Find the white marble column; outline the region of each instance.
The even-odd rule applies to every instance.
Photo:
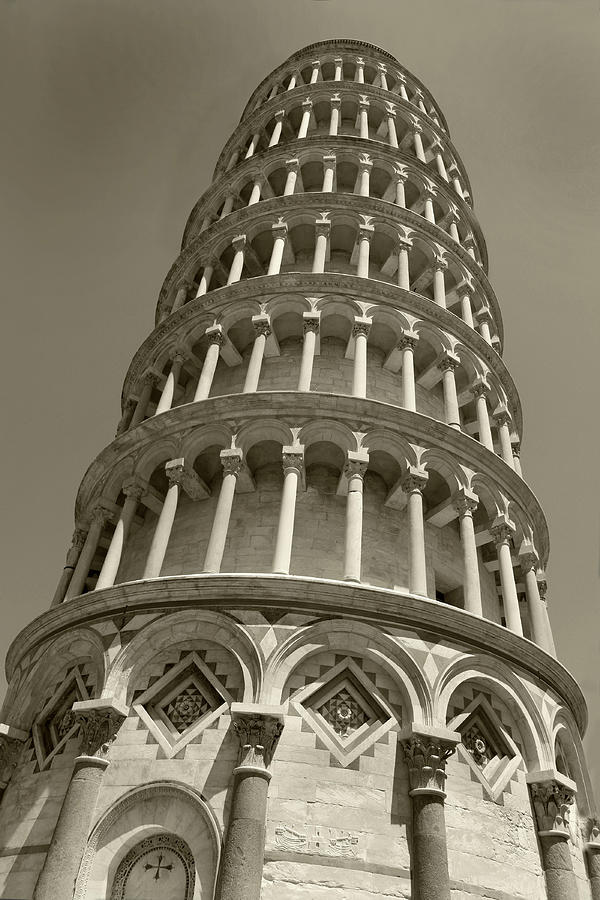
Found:
[[[267,338],[271,333],[270,318],[265,315],[252,316],[252,322],[256,335],[250,359],[243,389],[243,393],[248,393],[257,391],[265,348]]]
[[[356,83],[364,84],[364,58],[358,57],[355,62],[355,72],[354,79]]]
[[[358,175],[358,192],[361,197],[369,197],[370,187],[370,176],[373,164],[370,158],[367,154],[361,154],[359,158]]]
[[[185,280],[178,285],[175,298],[171,310],[172,313],[179,309],[186,303],[192,284],[189,280]]]
[[[276,275],[280,273],[287,237],[288,228],[286,223],[281,218],[272,226],[273,242],[273,246],[268,269],[267,275]]]
[[[447,261],[441,257],[435,257],[433,264],[434,268],[433,279],[433,292],[434,302],[439,306],[445,309],[446,305],[445,272],[448,267]]]
[[[237,163],[239,159],[240,154],[240,150],[239,148],[235,150],[230,158],[226,168],[227,172],[231,170]]]
[[[186,358],[183,352],[179,351],[175,351],[172,357],[172,363],[170,371],[166,379],[157,408],[154,414],[156,416],[170,410],[173,404],[174,395],[178,385],[182,366]]]
[[[180,489],[184,473],[183,459],[175,459],[166,463],[165,470],[168,482],[168,488],[166,493],[148,554],[143,575],[143,579],[159,578],[168,545],[177,509]]]
[[[436,224],[433,202],[434,199],[437,195],[436,191],[432,188],[426,188],[424,192],[425,199],[424,204],[424,216],[426,220],[433,224]]]
[[[324,217],[315,221],[315,249],[312,268],[312,273],[317,274],[324,272],[327,255],[327,251],[330,233],[331,222]]]
[[[344,580],[360,582],[361,576],[363,515],[363,483],[368,464],[368,454],[364,451],[355,452],[349,451],[344,471],[348,487],[346,513],[345,545],[344,560]]]
[[[446,169],[442,154],[442,146],[439,140],[436,139],[433,144],[432,149],[435,156],[437,170],[440,176],[447,182],[449,181],[448,175]]]
[[[221,451],[220,458],[223,469],[223,477],[213,521],[211,532],[205,556],[203,573],[220,573],[221,565],[225,547],[238,476],[242,469],[243,463],[243,455],[241,449],[234,448]]]
[[[445,353],[438,363],[438,367],[442,372],[444,404],[444,412],[446,424],[450,427],[460,431],[461,427],[455,376],[455,371],[461,362],[458,357],[449,353]]]
[[[223,219],[232,212],[235,200],[235,196],[231,193],[228,193],[225,199],[219,218],[221,220]]]
[[[359,137],[362,139],[369,139],[369,135],[368,112],[370,104],[366,96],[362,95],[359,104],[359,111],[358,115],[359,121]]]
[[[316,345],[317,337],[320,325],[320,313],[316,312],[305,312],[303,315],[303,342],[302,355],[298,385],[298,391],[310,391],[312,374]]]
[[[449,233],[452,238],[457,244],[461,245],[460,237],[458,229],[458,223],[460,220],[457,212],[452,211],[448,218],[448,225]]]
[[[98,505],[92,512],[91,521],[87,535],[65,595],[65,601],[82,594],[91,565],[97,550],[99,541],[106,523],[112,516],[112,511]]]
[[[514,469],[512,445],[511,443],[509,423],[511,422],[511,417],[509,412],[506,408],[502,408],[494,413],[494,420],[497,427],[500,441],[501,452],[501,456],[503,460],[509,467]]]
[[[514,469],[520,477],[523,477],[521,462],[520,457],[521,449],[521,445],[519,441],[512,442],[513,466]]]
[[[398,280],[398,286],[406,290],[410,290],[409,251],[413,244],[403,238],[399,238],[397,247],[398,257],[398,270],[397,274]]]
[[[497,551],[499,568],[506,625],[510,630],[519,635],[523,634],[522,626],[512,560],[511,542],[516,528],[506,517],[499,516],[490,527],[490,531],[494,538]]]
[[[545,613],[540,595],[536,573],[539,567],[539,559],[532,544],[525,541],[520,547],[519,558],[525,587],[525,591],[531,631],[531,639],[548,653],[552,653],[554,647],[549,644],[547,638],[547,626]]]
[[[367,342],[372,320],[367,317],[355,317],[352,333],[354,341],[354,358],[353,379],[352,396],[366,398],[367,390]]]
[[[358,277],[369,278],[369,261],[370,245],[374,232],[374,227],[370,225],[359,225],[358,246],[358,254],[357,273]]]
[[[234,255],[227,281],[227,285],[238,282],[241,278],[243,271],[245,254],[246,238],[246,234],[241,234],[234,237],[231,242],[234,249]]]
[[[413,138],[416,158],[426,164],[426,158],[423,146],[421,134],[422,134],[422,126],[416,122],[413,116]]]
[[[246,160],[247,159],[252,157],[256,151],[258,144],[260,140],[260,132],[254,133],[249,146],[245,155]]]
[[[416,411],[416,395],[414,365],[414,353],[418,340],[417,336],[404,335],[398,343],[398,347],[402,352],[402,404],[404,408],[412,411]]]
[[[114,585],[117,575],[124,547],[140,500],[144,493],[144,487],[134,479],[130,479],[122,488],[125,498],[121,513],[114,530],[109,547],[94,590],[100,590]]]
[[[136,427],[146,416],[148,405],[153,391],[158,381],[158,376],[153,372],[146,372],[142,378],[142,385],[137,404],[130,424],[130,428]]]
[[[247,205],[249,207],[254,205],[260,201],[262,189],[263,181],[263,177],[262,173],[256,173],[254,176],[254,180],[252,189],[249,198]]]
[[[406,209],[405,184],[408,178],[408,172],[404,166],[395,165],[393,170],[394,172],[393,180],[395,185],[395,196],[394,203],[398,206]]]
[[[427,484],[428,476],[425,471],[416,470],[411,468],[401,481],[402,490],[407,494],[407,505],[409,540],[409,589],[411,593],[427,596],[427,582],[423,509],[423,497],[422,492]]]
[[[286,114],[284,110],[280,110],[275,113],[275,125],[268,146],[271,147],[276,146],[279,142],[281,135],[283,126],[283,122]]]
[[[209,288],[212,276],[214,272],[215,260],[211,259],[204,267],[197,292],[196,297],[202,296],[206,294]]]
[[[464,198],[464,194],[461,185],[458,171],[454,163],[450,168],[450,175],[454,189],[460,198]]]
[[[280,511],[275,546],[272,568],[272,572],[276,574],[289,574],[291,559],[297,490],[299,480],[304,476],[304,447],[300,445],[282,447],[282,459],[284,478]]]
[[[295,72],[290,76],[290,80],[287,87],[287,91],[293,90],[296,87],[299,75],[299,73]]]
[[[487,395],[489,391],[489,387],[485,382],[479,381],[469,387],[474,396],[476,408],[479,437],[479,441],[490,451],[494,452],[494,448],[489,419],[489,414],[487,400]]]
[[[492,345],[492,340],[490,326],[492,319],[490,310],[486,307],[483,307],[477,314],[477,318],[480,334],[489,345]]]
[[[462,243],[464,247],[472,258],[476,261],[475,242],[473,234],[469,233],[464,239]]]
[[[466,325],[472,328],[474,327],[473,315],[472,308],[473,310],[472,302],[473,290],[471,286],[467,285],[464,285],[459,288],[459,295],[461,307],[461,316]]]
[[[463,588],[464,610],[481,617],[483,615],[477,550],[473,518],[473,514],[477,508],[479,499],[476,494],[466,489],[460,489],[453,498],[453,504],[458,513],[462,552],[463,556]]]
[[[380,85],[383,90],[388,90],[387,75],[387,70],[386,66],[382,64],[378,64],[378,70]]]
[[[206,329],[205,334],[208,341],[208,345],[200,376],[193,399],[195,403],[208,398],[211,388],[219,358],[220,351],[225,342],[225,338],[221,325],[214,325]]]
[[[303,113],[297,137],[300,139],[306,138],[308,131],[312,112],[313,102],[308,98],[302,102],[302,107]]]
[[[332,96],[330,101],[331,109],[329,132],[329,136],[337,136],[339,130],[340,122],[341,98],[337,94]]]
[[[324,170],[322,190],[323,193],[333,192],[334,188],[336,168],[336,156],[333,154],[323,155],[323,164]]]
[[[299,159],[294,158],[286,161],[285,165],[287,172],[287,176],[283,196],[289,196],[294,194],[299,170]]]
[[[546,636],[545,643],[548,648],[548,652],[555,657],[557,655],[548,611],[547,592],[547,581],[543,570],[538,570],[536,577],[539,594],[542,606],[543,614],[545,622],[545,632]]]
[[[71,545],[67,553],[64,567],[50,607],[54,607],[62,603],[64,599],[75,569],[86,539],[86,532],[82,529],[76,528],[73,534]]]
[[[389,103],[386,106],[386,113],[388,133],[388,142],[392,148],[397,149],[398,147],[398,142],[396,124],[396,108],[393,104]]]
[[[397,89],[400,96],[404,101],[409,102],[408,94],[406,88],[406,79],[403,73],[397,72],[396,71],[395,75],[397,79]]]
[[[319,60],[312,61],[312,70],[311,74],[310,83],[313,84],[317,82],[319,77],[320,69],[320,65],[321,65]]]
[[[335,70],[334,71],[334,81],[343,81],[343,58],[338,57],[334,59]]]

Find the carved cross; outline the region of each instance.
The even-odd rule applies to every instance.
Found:
[[[173,867],[173,863],[162,865],[163,855],[159,853],[157,864],[146,863],[143,870],[148,871],[153,869],[157,869],[155,875],[153,876],[154,880],[159,880],[160,876],[161,869],[164,871],[172,871]]]

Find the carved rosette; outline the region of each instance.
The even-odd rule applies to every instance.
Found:
[[[110,745],[116,738],[120,726],[124,720],[124,716],[115,710],[92,709],[73,711],[74,722],[80,725],[81,749],[83,755],[105,758],[108,752]]]
[[[283,728],[283,722],[273,717],[265,715],[243,715],[237,717],[232,724],[240,742],[240,749],[239,766],[249,766],[267,769],[270,764]]]
[[[531,792],[539,834],[554,833],[563,834],[565,838],[569,836],[569,812],[574,799],[574,791],[555,781],[532,783]]]
[[[455,744],[436,738],[414,736],[401,742],[405,761],[409,770],[410,793],[427,793],[445,796],[444,788],[447,775],[445,769],[446,760],[451,756],[455,749]]]

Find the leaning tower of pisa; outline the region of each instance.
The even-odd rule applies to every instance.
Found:
[[[487,276],[487,249],[475,215],[469,179],[438,105],[424,85],[387,52],[358,40],[315,43],[291,55],[254,90],[185,226],[182,247],[159,292],[154,326],[137,351],[126,374],[118,433],[89,466],[76,497],[74,538],[51,607],[16,637],[7,657],[8,690],[1,726],[0,885],[5,900],[372,900],[389,897],[429,900],[600,899],[600,833],[581,744],[587,710],[577,683],[556,659],[546,605],[547,528],[544,515],[520,468],[521,410],[517,389],[502,359],[503,331],[499,303]]]

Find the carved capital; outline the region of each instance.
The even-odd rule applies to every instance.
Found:
[[[374,226],[370,225],[362,224],[359,227],[359,242],[366,241],[371,242],[374,234]]]
[[[340,94],[334,94],[330,99],[330,103],[332,107],[339,109],[341,106],[341,99],[339,95]]]
[[[363,336],[368,337],[371,328],[372,320],[364,318],[359,318],[355,317],[352,329],[352,335],[355,340],[359,336]]]
[[[370,103],[368,99],[367,95],[360,95],[359,104],[358,104],[360,108],[364,109],[368,109],[370,107]]]
[[[537,574],[538,589],[540,596],[541,600],[547,603],[547,597],[546,599],[547,589],[547,583],[544,572],[541,569]]]
[[[295,470],[301,475],[303,474],[304,466],[304,447],[301,445],[293,446],[292,445],[282,447],[282,466],[285,475],[290,470]]]
[[[401,481],[401,485],[402,489],[405,493],[422,492],[428,481],[428,473],[423,470],[419,470],[411,466],[407,472],[403,477]]]
[[[281,218],[271,226],[274,239],[287,237],[288,227],[286,222]]]
[[[365,459],[364,455],[359,455],[355,453],[348,454],[344,467],[344,475],[348,481],[353,478],[359,477],[358,478],[363,479],[367,470],[369,461],[367,456]]]
[[[316,219],[315,224],[315,232],[316,236],[324,236],[329,237],[331,226],[331,221],[325,217],[325,213],[322,218]]]
[[[212,326],[206,329],[205,336],[209,344],[217,344],[219,348],[223,347],[226,342],[225,336],[220,325]]]
[[[310,98],[306,98],[302,103],[302,107],[305,112],[308,111],[312,110],[313,104],[312,100]]]
[[[210,492],[200,477],[194,470],[186,468],[184,458],[172,459],[165,464],[165,473],[169,482],[169,486],[179,485],[192,500],[197,500],[206,497]]]
[[[515,525],[508,519],[504,516],[498,516],[491,525],[489,530],[493,537],[496,544],[497,545],[508,542],[512,539],[516,531]]]
[[[442,355],[436,366],[443,372],[448,371],[453,371],[460,365],[460,361],[458,357],[450,353],[447,352]]]
[[[157,374],[151,371],[147,371],[142,377],[141,381],[143,385],[150,385],[153,387],[157,384],[159,379]]]
[[[91,706],[86,708],[87,701],[73,704],[73,713],[74,723],[80,725],[81,750],[84,755],[105,758],[112,743],[116,738],[119,729],[126,716],[126,712],[110,707],[99,707]]]
[[[274,117],[277,122],[282,121],[285,117],[286,113],[285,109],[281,109],[274,114]]]
[[[144,495],[146,488],[140,481],[132,477],[125,481],[122,486],[122,491],[126,497],[134,497],[139,500]]]
[[[257,712],[244,713],[243,707],[238,711],[234,708],[242,704],[232,704],[233,728],[240,742],[239,766],[247,766],[266,770],[271,762],[278,742],[284,726],[281,716]]]
[[[299,168],[299,158],[293,158],[285,161],[285,165],[288,172],[295,171],[293,172],[298,172]]]
[[[236,448],[220,451],[220,458],[223,470],[223,475],[233,475],[238,476],[242,470],[243,466],[243,453],[241,449]]]
[[[471,515],[477,509],[479,501],[479,497],[471,491],[463,488],[458,491],[452,498],[454,507],[457,511],[460,518],[464,517],[466,515]]]
[[[409,774],[410,794],[434,794],[445,796],[444,790],[446,778],[445,763],[455,750],[456,741],[449,741],[432,736],[416,734],[400,741]]]
[[[393,169],[394,175],[394,181],[397,182],[405,183],[408,177],[408,171],[406,167],[402,165],[394,165]]]
[[[252,323],[257,337],[263,335],[266,339],[271,335],[272,331],[269,317],[265,315],[252,316]]]
[[[413,351],[415,350],[419,339],[417,335],[404,334],[400,339],[397,345],[398,350],[410,349]]]
[[[536,572],[539,565],[539,558],[535,552],[531,551],[521,552],[519,557],[521,569],[524,574],[532,570]]]
[[[515,441],[517,442],[512,442],[512,451],[513,457],[517,457],[518,458],[520,457],[521,449],[521,445],[519,441]]]
[[[373,166],[373,162],[368,154],[364,153],[359,155],[359,166],[358,164],[359,171],[370,171]]]
[[[532,799],[537,821],[538,831],[542,834],[550,832],[557,832],[569,836],[569,812],[574,799],[574,789],[555,780],[531,783],[531,789]]]
[[[325,154],[323,157],[324,168],[329,168],[327,167],[335,168],[337,160],[336,154]]]
[[[433,267],[435,271],[445,271],[448,267],[448,263],[447,259],[442,256],[435,256],[433,263]]]
[[[386,108],[386,112],[387,116],[392,118],[396,118],[397,110],[394,104],[390,102],[386,102],[385,106]]]
[[[233,247],[236,252],[241,251],[245,249],[247,239],[245,234],[241,234],[236,236],[232,239],[231,243]]]
[[[311,316],[305,314],[303,317],[303,333],[311,332],[318,333],[320,326],[320,316]]]
[[[95,507],[92,511],[91,516],[92,521],[98,523],[103,527],[106,523],[108,521],[112,518],[113,514],[112,510],[110,510],[100,505]]]
[[[505,425],[510,425],[511,421],[512,421],[510,413],[506,407],[501,407],[494,412],[494,420],[498,427]]]
[[[486,397],[489,392],[490,388],[488,384],[484,381],[480,380],[472,384],[469,388],[470,391],[476,399],[482,396]]]

